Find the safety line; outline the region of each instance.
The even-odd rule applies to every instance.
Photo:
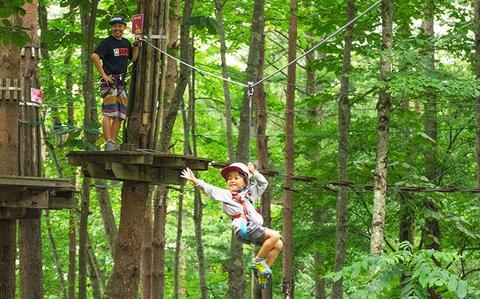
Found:
[[[279,69],[275,72],[262,79],[257,82],[254,83],[252,87],[254,87],[259,84],[267,80],[275,75],[279,73],[292,64],[295,63],[313,51],[317,48],[322,45],[341,32],[360,18],[366,14],[377,6],[383,1],[379,0],[362,13],[340,28],[332,34],[321,41],[316,45],[308,50],[303,54]]]
[[[219,79],[225,81],[247,88],[248,87],[247,85],[221,76],[204,70],[191,65],[176,57],[169,54],[157,47],[151,43],[144,39],[139,39],[142,41],[148,44],[161,53],[169,57],[170,58],[175,60],[182,64],[183,64],[199,72]]]
[[[332,38],[344,30],[349,26],[354,23],[381,3],[384,0],[379,0],[367,9],[356,17],[343,26],[338,29],[332,34],[322,40],[314,46],[298,57],[284,66],[280,68],[275,72],[260,80],[256,82],[251,82],[247,85],[248,84],[241,83],[207,71],[191,65],[188,63],[174,56],[173,56],[162,50],[145,39],[141,38],[140,40],[145,43],[151,46],[158,51],[163,54],[174,60],[191,68],[199,72],[233,84],[235,84],[249,89],[249,94],[252,88],[261,83],[269,79],[277,74],[281,72],[292,64],[295,63],[313,51],[320,46],[324,44]]]

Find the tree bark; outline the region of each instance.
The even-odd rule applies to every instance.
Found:
[[[140,264],[141,242],[143,227],[143,216],[145,212],[145,203],[149,188],[148,184],[143,184],[125,181],[122,190],[122,201],[120,225],[116,245],[113,270],[108,283],[104,298],[137,298],[138,292],[138,285],[140,273]]]
[[[47,229],[48,236],[50,243],[52,251],[59,280],[63,296],[64,299],[68,299],[67,290],[66,283],[65,283],[63,267],[60,259],[59,256],[56,244],[51,227],[51,224],[49,214],[49,210],[45,211],[45,218]]]
[[[265,24],[264,9],[265,4],[264,0],[255,0],[250,35],[250,46],[246,72],[246,82],[259,80],[259,63],[260,51]],[[230,254],[231,254],[228,270],[229,274],[229,294],[234,298],[240,298],[242,299],[246,297],[246,281],[245,268],[243,260],[243,250],[242,243],[237,240],[232,233]],[[248,162],[250,159],[250,133],[252,105],[252,100],[246,89],[244,91],[240,116],[239,135],[236,150],[236,160],[240,162]]]
[[[226,129],[227,143],[228,157],[230,162],[233,162],[234,158],[232,130],[231,102],[229,88],[229,84],[227,81],[223,81],[223,91],[225,102],[225,113]],[[226,61],[226,53],[225,32],[223,24],[223,5],[219,0],[215,0],[215,4],[217,16],[217,21],[219,33],[220,51],[222,71],[222,75],[225,79],[229,77]]]
[[[152,193],[150,192],[147,198],[147,202],[144,217],[144,224],[142,242],[141,274],[142,294],[143,299],[151,299],[152,265],[152,238],[153,234],[152,225]]]
[[[79,299],[87,299],[87,258],[88,260],[87,251],[87,241],[88,233],[87,229],[89,209],[90,193],[90,179],[85,177],[82,184],[82,193],[81,210],[79,232],[79,270],[78,268],[79,276],[79,286],[78,295]]]
[[[474,7],[474,14],[475,48],[475,57],[474,61],[475,65],[475,75],[478,82],[480,79],[480,0],[475,0]],[[476,136],[476,151],[477,173],[477,188],[480,188],[480,96],[477,96],[476,101],[476,125],[477,129]],[[480,194],[478,194],[477,199],[480,208]]]
[[[68,284],[69,288],[68,293],[68,299],[75,299],[76,275],[76,213],[74,210],[69,212],[69,257],[68,280]]]
[[[353,24],[345,30],[343,55],[342,74],[338,106],[339,113],[338,118],[339,139],[338,140],[338,157],[339,181],[348,181],[347,171],[348,149],[348,137],[350,126],[350,109],[349,92],[350,84],[349,80],[351,65],[352,39],[353,33]],[[345,263],[347,248],[348,226],[348,186],[340,186],[336,204],[336,244],[335,267],[335,271],[340,271],[343,267]],[[343,279],[340,279],[333,283],[332,298],[339,299],[343,299]],[[350,21],[355,17],[355,0],[347,0],[347,20]]]
[[[376,166],[374,178],[374,191],[372,223],[371,248],[371,253],[379,255],[383,253],[384,241],[385,206],[387,191],[387,172],[388,160],[389,138],[389,122],[391,107],[391,96],[388,90],[388,76],[392,69],[392,44],[393,0],[386,0],[382,2],[382,49],[383,53],[380,59],[380,81],[384,84],[379,93],[379,98],[377,104],[377,134],[376,157]]]
[[[107,235],[111,251],[112,257],[115,255],[115,243],[118,233],[118,231],[115,220],[108,190],[107,183],[105,180],[96,179],[95,181],[98,201],[101,213],[105,231],[106,235]]]
[[[161,185],[157,187],[155,198],[154,213],[154,227],[152,247],[153,252],[152,265],[152,298],[164,298],[165,272],[165,233],[167,210],[167,191],[165,187]]]
[[[296,63],[291,63],[288,68],[288,83],[286,96],[285,119],[285,190],[283,210],[284,244],[283,267],[283,284],[282,288],[283,298],[294,299],[294,294],[293,252],[293,213],[294,209],[293,200],[293,192],[289,190],[293,189],[293,177],[295,173],[294,121],[295,99],[296,77]],[[297,22],[298,4],[296,0],[290,0],[290,13],[288,45],[288,59],[289,63],[296,59],[297,39]]]
[[[162,134],[160,140],[160,151],[167,152],[169,148],[174,124],[180,107],[190,74],[190,68],[182,64],[180,67],[180,73],[172,100],[169,105],[167,110],[162,128]],[[187,21],[191,17],[193,8],[194,0],[186,0],[184,4],[183,14],[183,18],[181,26],[180,39],[180,59],[187,62],[191,61],[190,36],[190,27]]]
[[[203,206],[201,193],[198,187],[194,187],[194,211],[193,216],[195,231],[196,250],[199,274],[200,299],[206,299],[208,295],[208,290],[206,281],[205,260],[204,249],[202,237],[202,226]],[[195,72],[191,72],[191,75],[189,101],[189,117],[188,115],[192,139],[192,153],[194,157],[197,157],[196,137],[195,104],[196,106],[195,83]],[[192,46],[192,58],[195,58],[194,51],[195,49]],[[194,64],[194,59],[191,60]]]
[[[183,189],[182,187],[178,200],[178,212],[177,231],[175,252],[174,259],[174,298],[176,299],[181,298],[185,298],[186,293],[185,286],[181,283],[182,275],[182,267],[184,275],[185,263],[184,259],[180,254],[183,248],[182,240],[183,224]]]

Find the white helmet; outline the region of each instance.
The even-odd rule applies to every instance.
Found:
[[[251,177],[251,174],[248,169],[248,168],[244,163],[236,162],[237,163],[233,163],[228,166],[224,167],[221,171],[221,175],[227,180],[227,176],[229,172],[234,170],[239,172],[240,174],[244,175],[247,180],[247,184]]]

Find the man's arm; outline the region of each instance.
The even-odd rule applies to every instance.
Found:
[[[132,45],[132,56],[131,61],[134,62],[136,61],[138,57],[139,49],[138,45],[139,41],[135,41]]]
[[[113,84],[114,82],[112,78],[107,75],[103,69],[100,56],[96,53],[92,53],[91,58],[92,61],[98,71],[101,75],[104,81],[110,84]]]

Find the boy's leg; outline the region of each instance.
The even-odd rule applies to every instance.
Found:
[[[282,251],[283,245],[283,244],[282,240],[278,240],[276,244],[275,244],[273,248],[267,256],[266,259],[267,264],[271,267],[281,251]]]
[[[265,231],[264,241],[260,249],[257,254],[257,257],[264,259],[265,259],[270,252],[271,252],[275,245],[280,239],[280,236],[278,232],[271,230],[267,228]]]

